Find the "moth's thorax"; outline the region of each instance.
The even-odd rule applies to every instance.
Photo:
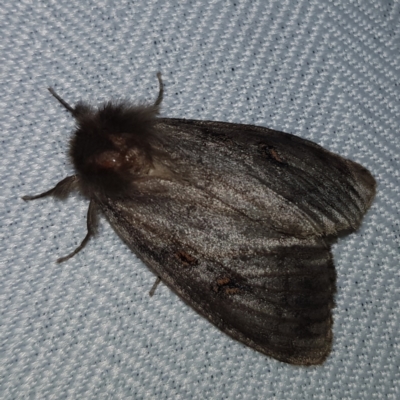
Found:
[[[78,175],[83,182],[85,187],[89,186],[89,192],[99,190],[106,194],[119,194],[125,191],[134,181],[148,175],[153,167],[151,145],[152,140],[154,136],[153,129],[154,122],[157,111],[154,107],[137,107],[121,102],[116,104],[107,103],[95,110],[85,105],[79,105],[76,112],[77,128],[70,142],[70,156]]]

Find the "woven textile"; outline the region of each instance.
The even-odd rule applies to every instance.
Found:
[[[0,9],[1,57],[0,240],[0,398],[87,399],[400,399],[399,307],[400,211],[400,1],[259,0],[81,1],[31,1],[5,2]],[[46,90],[50,85],[72,105],[81,98],[95,103],[121,97],[153,102],[158,92],[156,72],[161,71],[166,84],[162,116],[217,120],[261,125],[302,136],[367,167],[378,181],[378,194],[359,231],[342,239],[333,248],[338,277],[333,350],[324,365],[316,367],[295,367],[273,360],[230,339],[189,308],[162,284],[152,298],[147,295],[156,277],[128,249],[103,219],[98,235],[80,254],[58,266],[54,260],[69,253],[85,235],[87,201],[77,195],[61,202],[50,198],[26,203],[19,197],[47,190],[73,170],[67,159],[68,139],[75,122]]]

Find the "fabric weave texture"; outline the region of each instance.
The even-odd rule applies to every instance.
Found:
[[[0,399],[41,398],[138,399],[400,399],[399,311],[400,209],[400,1],[279,0],[89,1],[25,1],[4,3],[0,11],[1,98],[0,195]],[[97,104],[105,100],[122,98],[152,102],[157,96],[158,85],[155,73],[162,71],[165,87],[162,116],[234,122],[266,126],[307,138],[370,169],[378,183],[377,196],[359,231],[339,240],[334,250],[338,289],[334,314],[334,345],[329,359],[320,367],[295,367],[273,360],[228,338],[189,308],[167,288],[160,284],[153,298],[148,295],[155,277],[122,242],[103,219],[98,235],[84,250],[64,264],[56,265],[56,259],[69,253],[85,237],[87,200],[75,195],[63,202],[51,198],[25,203],[20,196],[44,192],[73,171],[67,156],[68,141],[75,122],[46,90],[50,85],[71,105],[82,99]]]

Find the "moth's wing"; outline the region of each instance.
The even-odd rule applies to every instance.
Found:
[[[218,200],[211,201],[203,191],[173,182],[158,182],[159,197],[101,202],[101,208],[116,231],[130,247],[165,284],[202,315],[228,335],[267,355],[292,364],[310,365],[322,363],[330,352],[332,339],[332,319],[331,310],[334,306],[335,272],[329,247],[320,239],[311,238],[301,239],[276,233],[262,222],[254,222]]]
[[[163,140],[161,146],[173,159],[172,167],[178,175],[184,176],[188,169],[193,183],[207,191],[212,196],[233,206],[253,220],[268,220],[277,231],[302,237],[313,236],[336,235],[341,231],[351,231],[357,229],[363,216],[371,204],[375,194],[376,183],[369,171],[360,165],[328,151],[314,143],[287,133],[275,131],[267,128],[221,122],[172,119],[161,119],[156,128]]]
[[[152,144],[154,168],[147,177],[135,182],[130,199],[98,200],[101,208],[115,229],[137,255],[173,290],[189,304],[227,334],[260,351],[285,362],[308,365],[321,363],[330,352],[333,298],[335,290],[335,273],[329,248],[322,236],[335,234],[344,229],[356,229],[374,197],[375,182],[369,172],[359,165],[335,155],[308,141],[264,128],[223,123],[162,119],[154,126],[158,136]]]

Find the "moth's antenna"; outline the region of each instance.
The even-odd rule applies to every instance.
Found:
[[[73,108],[65,101],[55,92],[53,88],[49,87],[48,89],[51,94],[73,115],[77,114],[76,113],[74,108]]]
[[[159,83],[159,93],[157,98],[154,104],[154,106],[159,106],[161,103],[163,99],[164,87],[161,76],[161,73],[159,72],[158,71],[157,76]]]

